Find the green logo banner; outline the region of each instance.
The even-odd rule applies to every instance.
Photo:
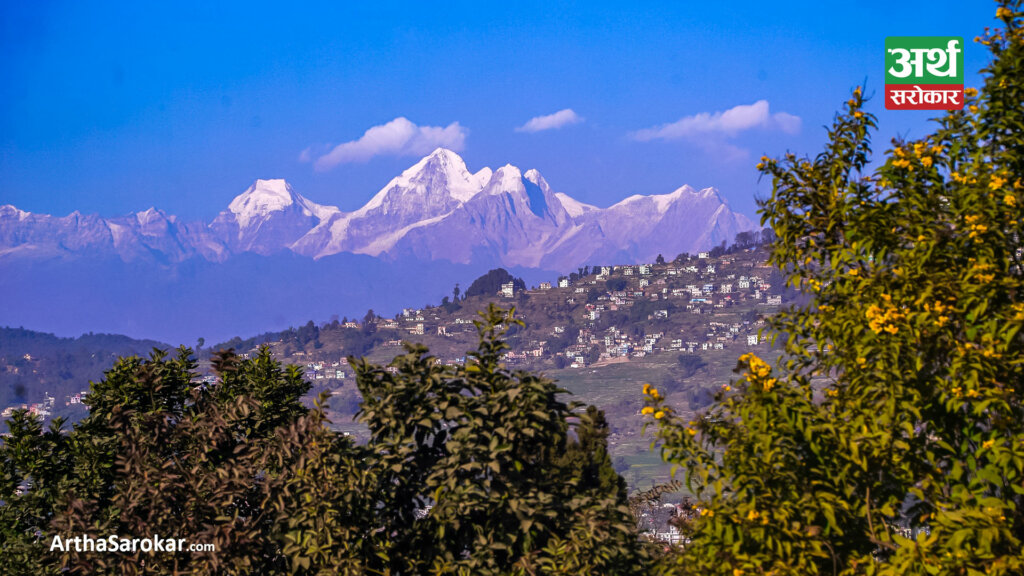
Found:
[[[921,36],[919,37],[887,37],[885,41],[886,84],[964,84],[964,71],[963,58],[964,42],[962,37],[950,36]]]

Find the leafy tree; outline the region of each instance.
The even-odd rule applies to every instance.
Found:
[[[681,370],[680,377],[685,378],[691,377],[708,365],[700,356],[692,354],[680,354],[677,359]]]
[[[966,109],[945,114],[934,133],[915,141],[894,141],[879,169],[867,172],[874,116],[863,111],[863,95],[859,87],[831,127],[825,151],[813,158],[762,159],[761,170],[773,179],[773,195],[762,203],[763,218],[776,233],[769,261],[784,273],[789,286],[801,287],[812,296],[770,320],[785,350],[775,367],[748,353],[739,359],[740,380],[700,417],[688,423],[666,406],[659,391],[648,388],[645,413],[652,415],[668,461],[685,467],[688,484],[699,497],[703,514],[692,528],[693,544],[667,561],[666,572],[713,574],[1021,574],[1024,567],[1024,365],[1021,203],[1024,199],[1024,40],[1019,2],[1003,2],[996,14],[1007,26],[981,40],[994,54],[981,94],[969,89]]]
[[[444,366],[421,346],[406,344],[407,353],[394,359],[395,373],[361,360],[351,359],[364,401],[359,417],[369,428],[379,476],[376,497],[380,510],[380,534],[389,548],[387,566],[395,573],[506,574],[565,573],[580,569],[590,573],[625,574],[637,572],[640,558],[621,480],[613,469],[605,445],[607,426],[601,413],[590,409],[580,419],[573,442],[570,432],[573,407],[556,398],[562,391],[551,381],[523,371],[508,371],[500,361],[507,346],[500,338],[507,328],[522,322],[492,305],[477,324],[481,341],[464,366]]]
[[[611,292],[620,291],[625,290],[628,285],[628,281],[624,278],[618,277],[610,278],[605,282],[607,290]]]
[[[480,296],[485,296],[489,297],[498,293],[501,289],[501,285],[512,282],[516,292],[527,289],[525,282],[520,278],[513,277],[508,271],[502,268],[497,268],[490,271],[474,280],[465,293],[465,297]]]

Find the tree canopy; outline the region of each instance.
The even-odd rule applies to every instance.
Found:
[[[776,233],[769,262],[785,273],[787,283],[812,297],[770,319],[783,355],[774,366],[748,353],[738,361],[739,382],[719,394],[718,402],[692,422],[675,415],[656,389],[647,389],[647,412],[654,422],[667,460],[682,467],[702,514],[692,530],[693,543],[673,563],[677,573],[730,574],[1020,574],[1024,569],[1024,344],[1020,330],[1024,322],[1021,204],[1024,200],[1024,48],[1019,2],[1008,2],[997,11],[1007,28],[978,39],[993,52],[982,91],[967,89],[967,107],[938,118],[935,132],[917,140],[894,140],[875,170],[869,167],[874,116],[863,110],[864,94],[859,87],[833,122],[825,149],[813,158],[762,159],[759,169],[773,181],[773,195],[761,203],[763,219]]]

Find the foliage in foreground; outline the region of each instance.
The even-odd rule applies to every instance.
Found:
[[[443,366],[422,347],[411,345],[388,368],[353,359],[363,402],[359,416],[372,432],[368,445],[360,446],[327,428],[322,409],[306,410],[298,400],[309,388],[296,367],[283,368],[265,351],[251,360],[223,352],[216,360],[218,384],[197,387],[189,349],[170,359],[158,352],[146,361],[136,357],[120,360],[91,391],[89,417],[67,433],[57,421],[48,432],[23,411],[11,419],[11,434],[0,447],[0,574],[636,574],[644,557],[626,501],[624,483],[614,471],[606,449],[607,425],[600,411],[563,403],[552,380],[502,366],[504,329],[518,322],[511,314],[492,308],[477,322],[481,342],[464,366]],[[53,535],[74,536],[139,538],[157,535],[216,545],[216,552],[148,553],[49,552]]]
[[[994,54],[981,95],[969,89],[968,107],[940,118],[936,132],[917,141],[895,141],[879,169],[869,172],[869,134],[876,120],[862,110],[863,96],[858,88],[832,127],[826,149],[815,158],[762,159],[761,170],[773,179],[773,196],[762,203],[763,218],[778,235],[769,260],[814,299],[776,316],[773,332],[783,335],[784,355],[774,368],[751,354],[739,359],[740,381],[696,421],[687,422],[670,412],[657,390],[647,389],[648,406],[668,460],[685,468],[688,484],[699,494],[702,517],[692,530],[694,544],[677,557],[676,572],[710,574],[1019,574],[1024,572],[1024,359],[1024,284],[1022,274],[1022,204],[1024,200],[1024,39],[1019,1],[998,8],[1007,28],[982,40]]]

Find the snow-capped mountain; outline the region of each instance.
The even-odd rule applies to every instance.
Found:
[[[258,180],[230,203],[227,210],[221,212],[210,225],[210,231],[233,252],[252,252],[264,255],[288,249],[290,245],[306,235],[311,229],[341,212],[337,208],[316,204],[295,193],[290,185],[282,179]]]
[[[296,193],[285,180],[257,180],[210,223],[185,223],[156,209],[108,219],[76,212],[64,217],[33,214],[8,206],[0,206],[0,258],[69,257],[84,253],[115,255],[126,262],[147,261],[174,263],[196,258],[219,263],[242,252],[263,255],[289,252],[317,259],[340,253],[362,254],[392,261],[410,259],[564,270],[595,263],[630,263],[701,250],[733,239],[738,232],[752,228],[747,218],[733,212],[713,187],[698,191],[686,185],[666,195],[632,196],[604,209],[577,201],[564,193],[557,193],[535,168],[524,172],[511,165],[471,172],[457,153],[439,148],[390,181],[362,207],[352,213],[313,202]]]

